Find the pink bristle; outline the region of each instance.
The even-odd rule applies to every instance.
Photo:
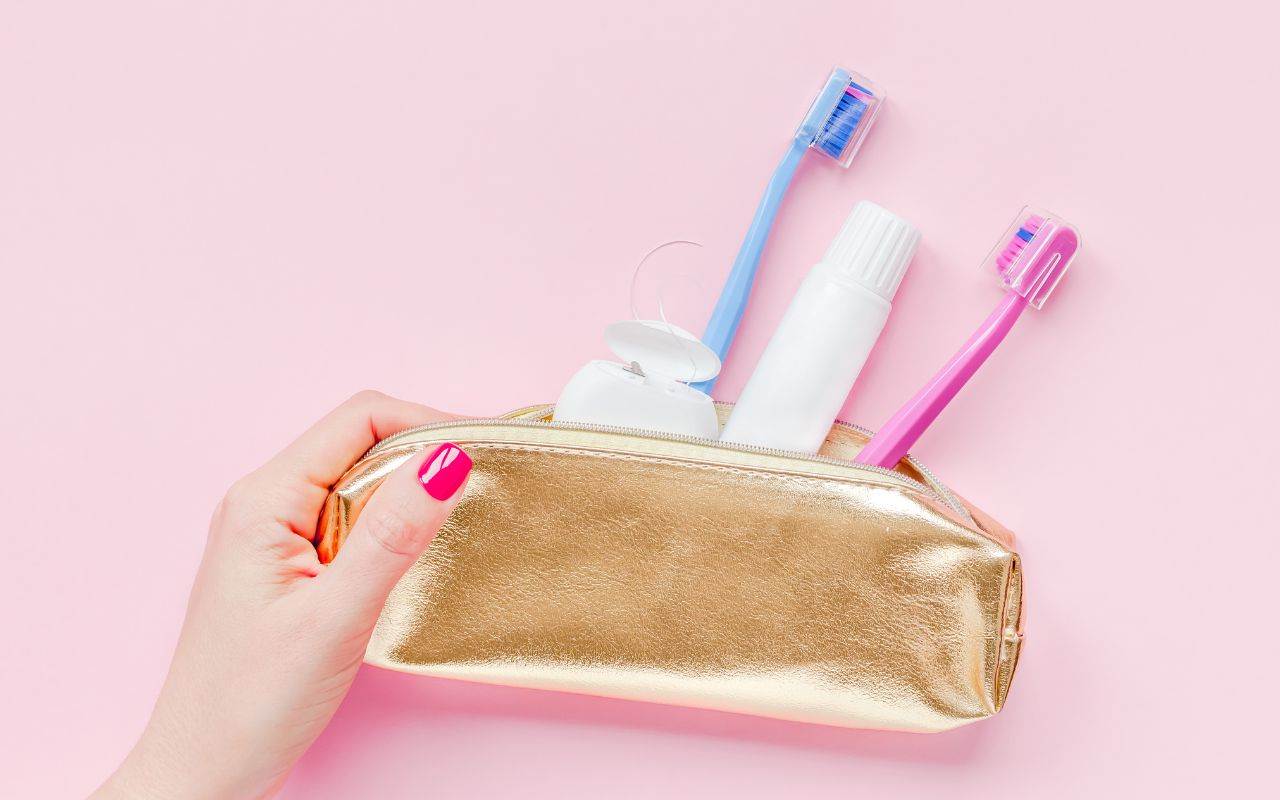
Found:
[[[865,103],[871,102],[874,98],[873,96],[854,86],[850,86],[845,89],[847,94]]]
[[[997,268],[1000,274],[1005,274],[1029,242],[1024,240],[1015,234],[997,258]],[[1034,236],[1045,222],[1044,218],[1037,215],[1032,215],[1020,226],[1019,231],[1025,230]]]

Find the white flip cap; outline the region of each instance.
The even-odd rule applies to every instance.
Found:
[[[605,339],[612,352],[628,363],[637,363],[644,370],[682,381],[694,382],[710,379],[718,374],[721,364],[715,353],[691,333],[666,322],[651,320],[630,320],[609,325],[605,332]]]
[[[907,221],[871,202],[861,201],[854,208],[823,258],[823,264],[836,273],[854,281],[888,301],[892,300],[915,252],[920,238],[919,231]]]

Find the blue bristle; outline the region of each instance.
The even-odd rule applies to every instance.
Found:
[[[1030,232],[1025,228],[1020,228],[1016,235],[1019,238],[1026,242],[1030,242],[1034,237],[1034,233]]]
[[[823,152],[838,160],[868,107],[864,101],[847,92],[841,96],[835,110],[825,125],[820,139]]]

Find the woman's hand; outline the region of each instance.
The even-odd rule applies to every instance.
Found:
[[[472,461],[453,444],[413,459],[387,478],[371,499],[334,562],[322,566],[312,543],[328,488],[377,440],[406,428],[453,417],[448,414],[373,392],[362,392],[336,409],[263,467],[233,485],[215,511],[170,671],[145,732],[118,771],[97,791],[96,797],[234,798],[268,796],[280,787],[292,766],[326,726],[353,682],[376,619],[391,588],[431,541],[460,494]]]

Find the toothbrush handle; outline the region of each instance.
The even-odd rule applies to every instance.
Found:
[[[803,156],[808,148],[808,139],[796,137],[771,177],[701,339],[723,361],[727,355],[748,301],[763,249],[767,241],[781,202]],[[694,388],[709,394],[717,380],[713,378],[690,385]]]
[[[891,468],[896,465],[933,421],[1002,341],[1027,305],[1027,300],[1014,292],[1008,292],[999,306],[942,369],[876,433],[855,459],[859,463]]]

